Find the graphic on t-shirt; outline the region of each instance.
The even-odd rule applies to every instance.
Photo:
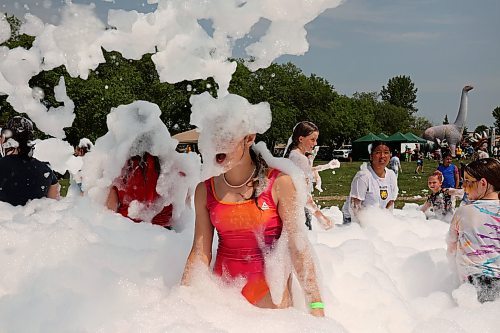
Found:
[[[380,187],[380,196],[382,200],[384,200],[388,198],[388,192],[387,187]]]
[[[263,202],[261,209],[264,210],[268,210],[269,208],[268,204],[265,202]]]

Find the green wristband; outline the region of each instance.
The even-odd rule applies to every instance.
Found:
[[[324,303],[320,302],[313,302],[309,304],[310,308],[313,309],[324,309]]]

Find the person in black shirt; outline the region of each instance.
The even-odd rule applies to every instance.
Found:
[[[56,177],[54,173],[48,165],[32,157],[33,149],[33,123],[25,117],[17,116],[10,119],[1,131],[2,143],[1,147],[3,156],[0,160],[0,201],[6,202],[12,205],[25,205],[29,200],[46,197],[57,199],[59,196],[59,185]]]

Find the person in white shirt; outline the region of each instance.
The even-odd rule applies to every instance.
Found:
[[[400,160],[398,156],[397,155],[397,151],[395,151],[391,159],[390,158],[389,168],[394,171],[395,175],[396,173],[396,177],[398,176],[398,172],[401,171],[402,173],[402,169]]]
[[[308,192],[308,197],[306,205],[306,225],[310,230],[312,229],[310,212],[312,212],[324,229],[330,229],[333,225],[333,221],[323,214],[319,208],[314,202],[311,193],[313,189],[314,172],[329,169],[338,168],[341,164],[335,159],[326,164],[313,167],[311,164],[309,159],[305,154],[311,154],[316,145],[319,134],[318,128],[314,123],[306,121],[302,121],[295,126],[293,132],[290,145],[288,147],[285,153],[285,157],[287,157],[297,166],[303,171],[306,181]]]
[[[379,141],[375,141],[369,146],[370,156],[370,164],[363,164],[353,179],[351,186],[350,194],[343,206],[342,210],[344,217],[344,224],[352,223],[350,221],[358,221],[357,215],[362,208],[372,206],[378,207],[384,209],[393,209],[395,201],[398,195],[397,177],[393,171],[387,168],[391,155],[390,150],[386,143]]]

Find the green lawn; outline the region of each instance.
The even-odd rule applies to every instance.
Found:
[[[61,178],[63,179],[59,179],[59,183],[61,187],[60,191],[60,195],[63,197],[65,197],[67,193],[69,186],[69,178]]]
[[[335,205],[341,207],[350,190],[350,185],[354,176],[359,169],[362,162],[341,162],[341,167],[335,170],[335,174],[330,170],[320,172],[322,180],[322,187],[324,191],[320,194],[316,189],[313,195],[316,201],[323,207]],[[415,174],[416,162],[402,162],[402,166],[403,172],[399,174],[398,180],[399,196],[396,202],[396,208],[402,208],[405,202],[415,202],[421,204],[426,200],[427,193],[422,190],[428,190],[427,183],[427,178],[438,166],[437,161],[431,161],[425,160],[424,165],[424,174]],[[328,162],[319,161],[314,164],[323,164]],[[455,166],[460,164],[456,161],[454,161]]]

